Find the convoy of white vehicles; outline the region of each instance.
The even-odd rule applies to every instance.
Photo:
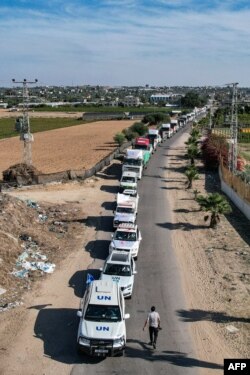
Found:
[[[153,152],[162,141],[171,137],[181,128],[198,117],[206,114],[206,107],[184,115],[179,114],[178,118],[171,119],[170,123],[162,124],[160,129],[149,129],[147,137],[136,137],[134,148],[126,150],[123,164],[119,190],[116,201],[116,208],[114,212],[113,226],[116,230],[111,236],[111,241],[109,247],[109,255],[101,269],[100,280],[94,280],[88,283],[80,308],[77,314],[80,319],[77,338],[78,349],[84,353],[94,356],[107,356],[122,355],[126,345],[126,329],[125,320],[129,318],[129,314],[125,314],[125,298],[131,298],[134,284],[134,277],[137,272],[135,264],[142,239],[141,233],[136,223],[139,199],[137,183],[143,177],[143,169],[146,168]]]

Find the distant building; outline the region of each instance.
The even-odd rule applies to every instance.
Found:
[[[131,95],[129,95],[124,97],[123,102],[124,106],[130,107],[135,106],[139,106],[141,103],[139,97],[135,97]]]
[[[161,94],[152,94],[150,97],[150,102],[156,104],[161,103],[170,102],[182,97],[184,95],[178,94],[172,94],[174,93],[167,94],[163,94],[159,93]]]
[[[154,103],[158,103],[167,102],[170,100],[172,95],[170,94],[154,94],[150,96],[150,102]]]

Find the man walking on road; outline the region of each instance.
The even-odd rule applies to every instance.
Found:
[[[160,317],[159,313],[155,311],[155,306],[152,306],[151,308],[151,312],[149,313],[144,325],[143,330],[144,330],[148,323],[149,327],[150,342],[149,345],[153,345],[154,348],[156,348],[156,344],[158,335],[158,331],[160,327]]]

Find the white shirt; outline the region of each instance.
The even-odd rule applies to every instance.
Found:
[[[155,311],[151,312],[148,315],[147,321],[148,321],[150,327],[153,327],[158,328],[160,319],[159,313]]]

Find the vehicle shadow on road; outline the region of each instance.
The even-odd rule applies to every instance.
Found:
[[[99,259],[104,260],[107,258],[109,251],[109,246],[110,240],[95,240],[93,241],[89,241],[87,245],[85,247],[86,251],[88,251],[93,259]]]
[[[73,289],[74,289],[74,295],[80,298],[82,298],[85,292],[86,288],[87,275],[90,274],[94,277],[95,280],[98,280],[100,275],[100,270],[98,269],[88,269],[86,270],[78,271],[73,274],[73,276],[69,279],[68,286]]]
[[[87,218],[83,220],[83,223],[88,227],[95,227],[95,230],[98,231],[106,231],[108,232],[113,231],[113,216],[88,216]]]
[[[114,194],[117,194],[119,191],[119,186],[103,185],[101,185],[100,190],[103,191]]]
[[[82,358],[77,354],[76,339],[76,334],[78,326],[77,309],[59,308],[44,308],[39,310],[34,328],[34,337],[43,341],[44,347],[44,355],[56,361],[69,364],[82,363]],[[37,309],[36,306],[31,306],[30,309]]]
[[[128,340],[127,342],[128,344],[126,348],[126,357],[135,358],[139,358],[150,361],[158,361],[167,362],[175,366],[182,367],[193,368],[197,367],[201,368],[218,369],[223,369],[223,365],[215,363],[200,360],[192,357],[188,357],[188,354],[182,352],[170,351],[164,351],[154,350],[148,345],[143,342],[136,340]],[[135,343],[140,345],[141,349],[136,348],[129,346],[129,343]]]
[[[112,211],[115,210],[116,206],[116,202],[114,201],[108,202],[110,201],[105,201],[107,202],[103,202],[101,206],[102,207],[106,210]]]
[[[181,321],[186,322],[208,321],[211,321],[217,323],[228,323],[235,322],[250,323],[250,318],[249,318],[230,316],[223,312],[208,311],[197,309],[192,309],[190,310],[178,310],[176,311],[178,316],[179,316]]]
[[[204,225],[194,225],[190,223],[185,222],[171,223],[166,222],[164,223],[156,223],[157,226],[167,229],[172,230],[176,230],[180,229],[184,231],[194,230],[201,229],[208,229],[208,226]]]

